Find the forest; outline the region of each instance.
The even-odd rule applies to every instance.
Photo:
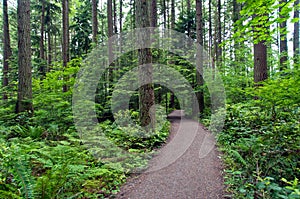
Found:
[[[1,61],[0,76],[2,82],[0,89],[0,198],[6,199],[33,198],[51,199],[56,198],[114,198],[131,174],[145,169],[154,152],[168,141],[171,123],[165,117],[174,110],[185,110],[187,117],[199,121],[215,136],[224,166],[223,176],[226,189],[225,198],[270,198],[295,199],[300,197],[300,77],[299,0],[105,0],[2,0],[1,17],[2,21],[0,53]]]

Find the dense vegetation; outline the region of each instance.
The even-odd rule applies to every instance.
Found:
[[[112,63],[99,79],[94,99],[97,124],[94,130],[98,135],[90,139],[100,139],[104,137],[111,143],[91,150],[81,137],[81,133],[77,131],[72,110],[72,97],[78,72],[86,66],[85,61],[97,46],[103,49],[107,38],[124,31],[151,26],[156,27],[171,28],[191,38],[207,51],[210,66],[213,76],[217,70],[222,78],[226,93],[226,119],[222,132],[211,130],[216,135],[225,165],[225,179],[228,195],[233,198],[300,198],[300,119],[299,0],[251,0],[197,1],[185,0],[154,0],[148,5],[145,0],[116,1],[109,0],[105,3],[94,0],[65,0],[61,1],[51,0],[30,1],[24,0],[12,1],[3,0],[1,15],[3,19],[2,42],[2,64],[0,76],[2,80],[0,91],[3,99],[0,103],[0,198],[108,198],[115,194],[131,172],[144,169],[155,150],[165,142],[168,136],[170,124],[164,117],[173,110],[181,108],[178,96],[165,86],[157,84],[149,84],[133,92],[128,106],[130,110],[112,114],[111,106],[112,92],[125,92],[116,86],[123,76],[139,65],[151,62],[167,65],[181,74],[195,91],[200,107],[199,121],[208,126],[210,122],[212,93],[210,93],[207,84],[187,59],[161,49],[143,49],[126,53],[121,41],[115,50],[109,43],[107,46],[108,56],[103,59],[103,63],[108,61]],[[135,125],[126,124],[130,118],[140,125],[150,124],[149,136],[140,136],[144,131]],[[155,122],[147,116],[153,104],[159,105],[154,114]],[[120,126],[114,122],[117,116],[125,125]],[[165,77],[163,81],[170,81],[177,76]],[[188,92],[179,85],[175,86],[184,93]],[[117,60],[112,60],[114,54],[121,55]],[[121,153],[117,148],[124,150],[125,154]],[[32,12],[24,12],[27,7]]]

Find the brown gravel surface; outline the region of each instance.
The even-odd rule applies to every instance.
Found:
[[[158,153],[150,162],[148,170],[141,174],[132,175],[127,181],[115,198],[124,199],[204,199],[209,198],[213,199],[224,198],[224,188],[222,173],[222,163],[220,158],[220,154],[217,150],[213,136],[198,123],[192,120],[182,119],[174,119],[172,123],[170,138],[166,145],[161,148]]]

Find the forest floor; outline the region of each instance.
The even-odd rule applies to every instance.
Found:
[[[225,189],[222,172],[223,172],[223,166],[220,158],[220,154],[215,145],[215,140],[212,134],[206,130],[202,125],[195,121],[184,118],[180,119],[181,111],[176,111],[172,113],[170,138],[167,143],[158,150],[158,154],[150,161],[148,169],[144,173],[132,175],[127,181],[116,196],[119,199],[185,199],[190,198],[197,199],[201,199],[212,198],[210,199],[224,198]]]

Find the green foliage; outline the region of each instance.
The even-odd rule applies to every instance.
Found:
[[[229,184],[229,189],[235,194],[235,198],[299,198],[298,190],[299,186],[297,180],[300,175],[299,153],[300,149],[300,136],[299,138],[300,126],[299,120],[300,116],[299,107],[300,103],[299,98],[294,94],[300,92],[298,84],[300,80],[299,71],[286,71],[271,79],[266,81],[262,87],[245,89],[246,95],[252,95],[252,99],[245,102],[228,105],[227,110],[227,116],[224,129],[218,136],[218,142],[223,149],[225,154],[224,161],[231,167],[227,171],[227,184]],[[282,182],[289,182],[281,179],[289,179],[291,187]]]

